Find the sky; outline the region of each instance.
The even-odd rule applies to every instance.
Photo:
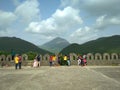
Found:
[[[120,35],[120,0],[0,0],[0,37],[15,37],[20,38],[35,44],[37,45],[41,45],[57,37],[59,37],[63,38],[67,40],[71,43],[77,43],[81,44],[91,40],[94,40],[101,37],[106,37],[114,35]]]

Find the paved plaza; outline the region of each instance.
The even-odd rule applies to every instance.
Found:
[[[67,67],[69,66],[58,66],[52,67],[46,66],[42,66],[39,68],[33,68],[28,66],[26,67],[22,67],[22,69],[20,70],[15,70],[14,67],[6,67],[0,68],[0,90],[120,90],[120,66],[88,66],[84,67],[74,66]]]

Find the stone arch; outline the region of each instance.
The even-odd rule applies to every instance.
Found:
[[[28,60],[28,55],[26,54],[22,54],[22,59],[23,61]]]
[[[100,53],[96,53],[95,56],[95,60],[102,60],[102,55]]]
[[[48,61],[49,61],[50,55],[49,54],[45,54],[43,57],[43,60]]]
[[[78,56],[74,53],[70,53],[70,60],[77,60]]]
[[[92,53],[88,53],[87,56],[87,60],[94,60],[94,55]]]
[[[111,59],[114,60],[118,60],[118,54],[116,53],[112,53],[111,55]]]
[[[6,57],[5,55],[0,55],[0,61],[5,61]]]
[[[103,56],[103,60],[110,60],[110,54],[106,53],[104,53]]]
[[[11,61],[12,59],[12,55],[7,55],[6,60],[7,61]]]

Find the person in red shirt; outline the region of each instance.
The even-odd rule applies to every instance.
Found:
[[[18,56],[19,60],[19,64],[18,62],[19,68],[20,70],[21,68],[22,60],[22,56],[20,55]]]
[[[50,56],[49,62],[50,66],[52,66],[53,56]]]

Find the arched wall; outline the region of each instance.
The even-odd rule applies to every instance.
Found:
[[[78,57],[77,54],[73,53],[70,53],[70,60],[77,60]]]
[[[106,53],[100,54],[102,53],[98,53],[92,54],[94,53],[87,53],[89,54],[85,54],[87,55],[87,59],[88,65],[94,65],[92,64],[96,65],[100,65],[99,64],[101,65],[112,64],[120,64],[120,53],[111,53],[113,54]],[[14,65],[14,60],[12,60],[12,56],[10,55],[4,56],[6,55],[0,55],[0,63],[4,62],[5,63],[11,65],[9,64]],[[48,54],[44,54],[46,55],[40,55],[42,59],[41,60],[41,65],[46,66],[47,65],[48,67],[49,63],[50,55]],[[77,65],[77,61],[78,55],[75,53],[70,53],[69,55],[70,57],[71,65]],[[22,57],[23,65],[27,65],[28,61],[29,63],[28,56],[27,54],[26,54],[22,54]],[[56,62],[57,64],[57,59],[58,57],[56,54]]]
[[[6,60],[7,61],[11,61],[12,59],[12,55],[7,55]]]
[[[110,54],[106,53],[104,53],[103,56],[103,60],[110,60]]]
[[[118,54],[116,53],[112,53],[111,55],[111,59],[114,60],[118,60],[119,58]]]
[[[22,61],[28,60],[28,55],[26,54],[22,54]]]
[[[102,60],[102,55],[100,53],[96,53],[95,56],[95,60]]]
[[[0,61],[5,61],[6,57],[5,55],[0,55]]]
[[[94,55],[92,53],[88,53],[87,56],[87,60],[94,60]]]

